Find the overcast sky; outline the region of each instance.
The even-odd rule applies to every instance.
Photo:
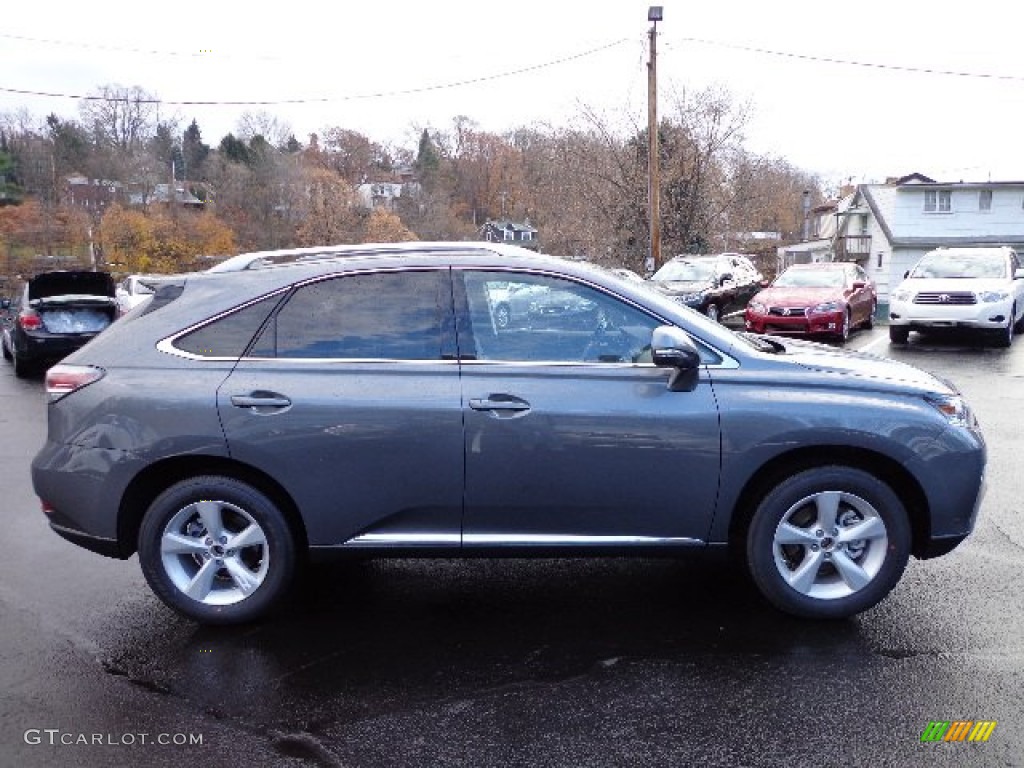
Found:
[[[459,114],[494,132],[535,122],[566,124],[586,105],[620,125],[646,124],[648,1],[520,0],[513,1],[413,0],[315,3],[130,3],[117,0],[38,0],[5,6],[0,40],[0,113],[24,108],[36,115],[78,116],[75,96],[88,94],[104,84],[137,85],[166,101],[160,114],[179,117],[183,127],[196,117],[207,143],[216,144],[245,111],[267,111],[290,125],[301,142],[332,125],[357,130],[376,140],[415,147],[416,127],[447,128]],[[1024,104],[1024,68],[1015,13],[1003,2],[980,0],[966,4],[916,0],[859,0],[855,3],[746,0],[665,2],[658,38],[659,103],[667,107],[674,91],[717,85],[754,109],[746,133],[748,149],[781,156],[797,167],[819,174],[825,183],[873,181],[917,171],[941,180],[1024,180],[1024,154],[1020,150]],[[169,102],[303,101],[311,103],[254,105],[176,105]],[[65,97],[32,96],[11,90],[59,93]]]

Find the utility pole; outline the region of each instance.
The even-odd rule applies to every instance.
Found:
[[[657,22],[663,19],[663,6],[650,6],[648,12],[648,20],[652,23],[649,31],[648,96],[648,166],[650,248],[646,266],[649,273],[655,271],[662,265],[661,250],[660,205],[660,168],[657,114],[656,61]]]

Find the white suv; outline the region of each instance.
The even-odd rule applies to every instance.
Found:
[[[1015,332],[1024,332],[1024,269],[1017,254],[1011,247],[987,247],[939,248],[926,253],[890,295],[889,331],[891,343],[906,344],[911,330],[926,331],[945,329],[972,329],[990,336],[996,346],[1009,347]]]

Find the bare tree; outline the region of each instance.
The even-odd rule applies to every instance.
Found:
[[[275,116],[265,111],[247,111],[238,119],[236,132],[238,137],[248,142],[258,136],[262,136],[265,141],[276,148],[283,148],[294,133],[291,126],[286,122],[280,120]]]
[[[92,133],[96,143],[121,151],[132,151],[141,147],[152,136],[156,120],[158,99],[138,86],[125,87],[115,84],[101,86],[91,97],[82,101],[79,106],[83,125]]]

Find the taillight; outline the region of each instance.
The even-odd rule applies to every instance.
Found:
[[[33,310],[24,310],[18,314],[18,325],[24,330],[37,330],[43,327],[42,318]]]
[[[45,378],[45,385],[50,401],[54,402],[81,388],[98,380],[105,375],[105,370],[96,367],[58,364],[47,371]]]

